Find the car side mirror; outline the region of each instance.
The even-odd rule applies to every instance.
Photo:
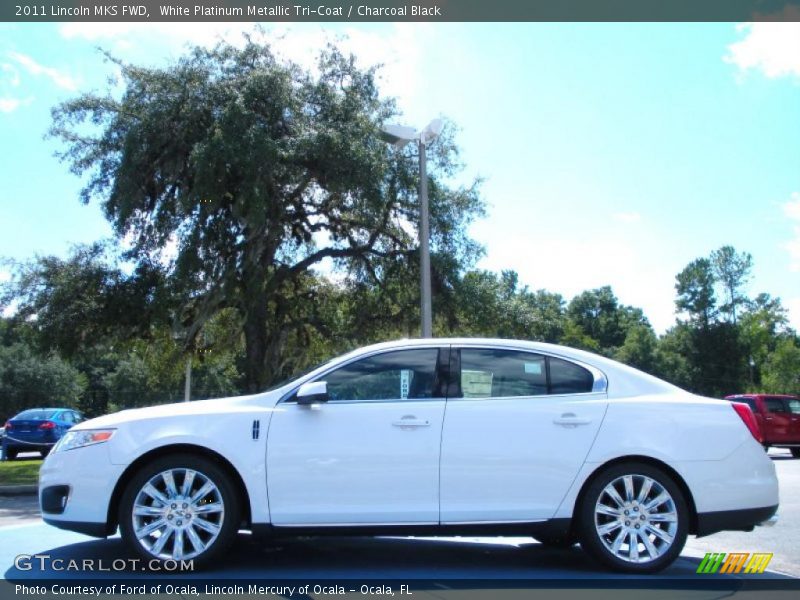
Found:
[[[329,399],[327,391],[327,383],[324,381],[316,381],[314,382],[308,382],[301,385],[296,395],[296,400],[298,405],[308,405],[323,402],[327,402]]]

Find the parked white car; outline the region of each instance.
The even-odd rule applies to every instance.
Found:
[[[130,548],[146,559],[194,559],[198,565],[221,555],[240,529],[281,534],[530,535],[547,544],[579,544],[607,567],[629,572],[653,572],[668,566],[679,554],[689,533],[700,536],[723,530],[750,530],[756,525],[774,521],[778,503],[776,470],[757,439],[756,423],[747,405],[698,397],[622,364],[579,350],[540,343],[475,339],[428,339],[378,344],[347,354],[277,388],[256,395],[129,410],[83,422],[63,437],[40,468],[40,501],[44,519],[54,526],[102,537],[119,530]]]

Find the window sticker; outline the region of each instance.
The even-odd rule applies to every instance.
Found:
[[[538,362],[524,362],[524,370],[526,374],[542,375],[542,370],[543,360]]]
[[[412,371],[407,369],[400,370],[400,398],[404,400],[408,398],[410,387],[411,377]]]
[[[492,392],[493,373],[484,371],[466,370],[462,370],[461,377],[461,385],[464,398],[487,398],[491,396]]]

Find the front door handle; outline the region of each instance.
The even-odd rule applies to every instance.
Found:
[[[413,415],[404,415],[400,420],[393,421],[392,425],[396,427],[405,428],[413,428],[426,427],[430,426],[430,422],[426,420],[419,419]]]
[[[564,413],[559,417],[553,420],[554,424],[565,427],[576,427],[582,425],[587,425],[591,423],[591,419],[587,419],[579,418],[573,413]]]

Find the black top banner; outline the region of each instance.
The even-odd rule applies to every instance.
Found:
[[[15,22],[67,22],[71,21],[120,22],[220,22],[399,22],[564,22],[568,21],[595,22],[800,21],[800,0],[408,0],[284,0],[131,0],[127,2],[112,0],[3,0],[0,4],[0,21]]]

